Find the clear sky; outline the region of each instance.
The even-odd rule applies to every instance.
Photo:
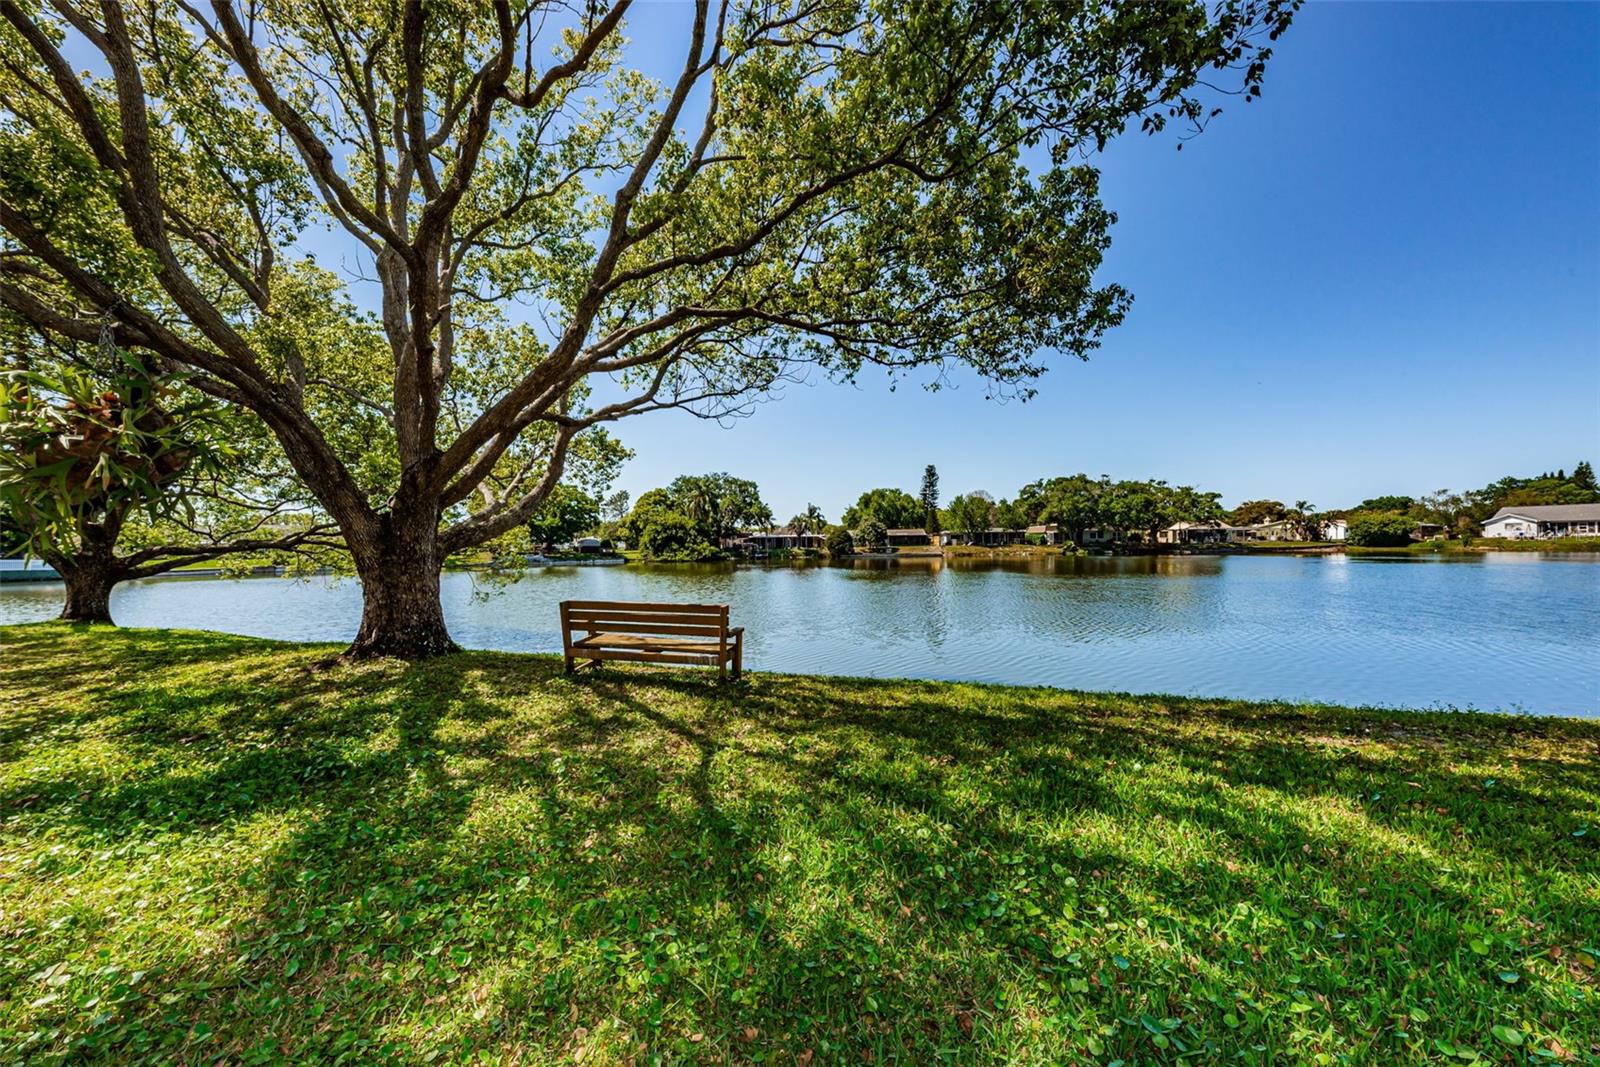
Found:
[[[681,474],[723,470],[756,480],[780,521],[814,501],[833,521],[863,488],[889,484],[915,492],[925,463],[938,465],[944,498],[978,487],[1002,497],[1036,477],[1077,472],[1167,479],[1221,492],[1227,505],[1259,496],[1340,508],[1377,494],[1480,486],[1505,474],[1530,474],[1600,458],[1600,4],[1310,3],[1278,46],[1261,101],[1237,104],[1178,153],[1171,138],[1127,134],[1103,156],[1103,198],[1120,217],[1101,277],[1134,292],[1132,313],[1088,364],[1056,358],[1028,404],[987,402],[980,382],[934,394],[867,375],[855,388],[822,382],[789,391],[728,429],[675,412],[624,421],[615,430],[637,452],[618,484],[636,494]],[[682,10],[660,2],[635,18],[634,39],[649,39]]]

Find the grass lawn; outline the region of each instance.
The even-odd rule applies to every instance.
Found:
[[[1600,1063],[1600,724],[1537,718],[1365,711],[967,685],[762,675],[721,687],[710,674],[621,668],[566,679],[553,658],[471,652],[425,665],[323,666],[331,650],[193,632],[93,630],[48,624],[0,629],[0,1062],[821,1063]]]

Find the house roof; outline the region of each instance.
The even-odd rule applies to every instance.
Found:
[[[886,530],[886,535],[891,536],[928,536],[926,530],[921,528],[895,528]]]
[[[1501,508],[1487,521],[1491,523],[1507,517],[1518,517],[1541,522],[1600,522],[1600,503],[1590,504],[1532,506],[1518,507],[1514,506]]]
[[[1039,524],[1031,525],[1026,528],[1025,532],[1030,534],[1041,533],[1046,533],[1053,530],[1059,529],[1059,524],[1053,523],[1047,524]]]

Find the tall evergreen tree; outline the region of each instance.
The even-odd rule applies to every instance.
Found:
[[[925,514],[925,529],[930,533],[940,532],[939,513],[939,477],[935,465],[929,463],[925,468],[920,493],[920,501]]]

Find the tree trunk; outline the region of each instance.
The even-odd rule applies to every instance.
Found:
[[[440,572],[443,559],[438,543],[438,519],[432,514],[405,514],[397,510],[384,517],[377,535],[369,544],[352,543],[350,547],[363,588],[363,610],[360,629],[344,657],[354,659],[385,657],[418,660],[459,650],[445,625],[440,598]]]
[[[114,534],[109,536],[102,526],[87,525],[80,531],[79,550],[69,557],[52,553],[45,558],[62,576],[66,587],[65,603],[59,618],[68,622],[113,624],[109,604],[112,588],[120,579],[114,553]]]

